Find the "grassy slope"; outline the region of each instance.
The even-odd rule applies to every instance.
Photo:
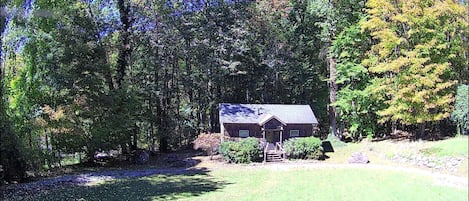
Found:
[[[412,166],[409,164],[398,164],[394,161],[390,160],[396,154],[407,156],[420,154],[421,155],[435,157],[457,157],[464,158],[458,172],[448,172],[442,171],[445,173],[468,177],[468,166],[469,140],[468,136],[461,136],[459,137],[451,138],[446,140],[434,141],[431,142],[427,141],[415,141],[417,142],[401,141],[396,142],[392,141],[368,142],[339,144],[333,153],[326,153],[330,158],[325,161],[327,163],[347,163],[348,159],[353,152],[361,152],[368,156],[372,164],[396,165],[403,166]]]
[[[429,147],[435,149],[433,150],[437,150],[437,155],[442,156],[463,156],[467,158],[468,156],[469,148],[469,144],[468,137],[466,136],[462,136],[458,137],[445,140],[432,142],[428,143]]]
[[[68,188],[57,190],[45,195],[37,197],[33,200],[85,200],[319,200],[323,201],[334,200],[366,201],[370,200],[445,200],[460,201],[467,200],[468,190],[436,185],[432,179],[428,177],[393,171],[385,171],[341,168],[337,169],[320,169],[314,170],[300,169],[278,170],[260,169],[242,167],[240,168],[229,168],[219,169],[212,172],[192,175],[158,175],[137,179],[120,180],[93,186]]]

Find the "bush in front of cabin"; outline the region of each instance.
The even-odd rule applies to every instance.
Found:
[[[288,158],[299,159],[320,159],[322,158],[324,153],[321,141],[319,138],[311,137],[305,137],[303,138],[292,138],[286,141],[283,146],[284,149]]]
[[[255,138],[245,138],[247,139],[242,139],[236,142],[232,141],[228,141],[222,142],[220,146],[219,151],[223,156],[226,161],[232,163],[248,163],[258,161],[260,161],[262,153],[262,149],[259,141]]]
[[[216,154],[219,149],[223,135],[219,133],[213,133],[209,134],[204,133],[200,134],[199,134],[197,138],[193,141],[193,148],[196,150],[200,149],[207,153],[210,157],[210,159],[212,159],[212,155]]]

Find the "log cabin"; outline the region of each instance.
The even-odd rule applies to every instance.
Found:
[[[282,153],[282,143],[289,138],[302,137],[307,137],[312,136],[314,127],[317,126],[318,122],[310,106],[306,105],[269,104],[242,104],[220,103],[219,108],[220,132],[223,136],[236,139],[241,138],[253,137],[257,138],[263,143],[265,155],[271,154],[271,156],[281,155],[281,159],[285,157]],[[267,159],[264,156],[264,161]]]

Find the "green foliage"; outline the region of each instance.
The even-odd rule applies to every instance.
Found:
[[[392,120],[412,124],[424,120],[434,121],[447,117],[451,109],[454,79],[466,83],[465,40],[458,36],[465,34],[461,7],[434,1],[418,4],[424,11],[412,9],[417,1],[382,3],[370,0],[368,4],[370,16],[358,24],[363,15],[364,0],[306,0],[273,2],[266,0],[256,2],[222,1],[216,6],[204,5],[203,9],[196,11],[185,10],[185,3],[163,1],[120,1],[116,3],[101,0],[91,1],[35,0],[22,17],[11,15],[22,2],[1,1],[0,6],[9,8],[0,16],[1,46],[1,67],[0,110],[2,151],[16,151],[34,169],[55,162],[60,154],[82,152],[90,156],[97,150],[120,149],[124,151],[137,147],[153,149],[168,142],[171,149],[189,145],[199,133],[218,130],[217,102],[311,104],[320,122],[327,122],[328,86],[326,56],[336,58],[338,95],[335,105],[339,114],[340,126],[356,139],[377,134],[380,128],[376,124],[379,114],[383,121]],[[256,144],[241,143],[225,144],[224,151],[232,155],[231,162],[247,162],[255,159]]]
[[[251,138],[242,139],[238,141],[225,141],[221,143],[219,150],[224,157],[227,162],[234,163],[245,163],[256,162],[261,159],[262,152],[262,148],[258,140],[258,139],[250,137]]]
[[[372,97],[372,92],[368,86],[371,84],[370,81],[368,69],[363,66],[360,63],[369,47],[369,38],[367,32],[361,32],[360,25],[357,23],[343,30],[333,43],[332,49],[332,53],[337,60],[337,79],[336,81],[339,86],[339,90],[337,94],[337,99],[334,105],[338,109],[340,124],[344,127],[343,136],[350,137],[355,140],[366,137],[370,137],[374,136],[377,130],[376,124],[377,120],[376,112],[379,105]]]
[[[283,146],[286,153],[287,157],[297,159],[320,159],[322,158],[324,154],[321,140],[319,138],[311,137],[305,137],[303,138],[292,138],[286,141]]]
[[[465,84],[467,85],[462,85],[458,86],[457,90],[456,95],[454,110],[451,114],[451,119],[457,124],[458,128],[458,133],[461,134],[469,134],[469,85]]]
[[[324,118],[327,112],[321,109],[328,103],[317,95],[327,96],[324,65],[318,57],[321,38],[317,36],[319,19],[308,14],[309,1],[293,2],[294,9],[289,9],[286,2],[279,10],[269,8],[273,3],[267,0],[264,5],[251,3],[222,3],[217,6],[208,6],[199,12],[187,12],[183,15],[173,15],[185,8],[180,3],[161,1],[135,1],[111,3],[107,1],[63,1],[37,0],[27,7],[29,15],[8,21],[8,31],[4,38],[8,45],[1,46],[7,51],[7,86],[8,112],[13,128],[27,151],[39,160],[46,154],[84,152],[90,157],[94,151],[120,148],[124,150],[137,145],[153,149],[166,140],[172,149],[189,145],[199,133],[209,130],[213,132],[218,129],[217,106],[218,102],[239,102],[262,103],[268,102],[312,104],[319,118]],[[131,23],[124,24],[125,18]]]
[[[387,1],[369,0],[367,4],[369,17],[361,23],[362,30],[370,31],[370,35],[377,41],[372,46],[366,58],[361,63],[368,68],[374,79],[370,85],[372,92],[377,95],[377,100],[386,103],[385,107],[377,111],[381,123],[390,122],[399,122],[406,125],[422,125],[426,122],[434,122],[447,118],[451,114],[454,97],[454,93],[452,89],[458,76],[453,76],[462,68],[467,65],[453,58],[463,57],[464,49],[461,36],[467,31],[467,15],[465,8],[453,1],[424,1],[420,0],[404,1]]]

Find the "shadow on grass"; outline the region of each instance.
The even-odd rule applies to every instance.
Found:
[[[429,141],[437,141],[449,139],[454,137],[455,136],[450,134],[449,136],[447,132],[441,133],[437,132],[437,133],[430,131],[426,131],[426,135],[419,137],[421,138],[417,138],[417,134],[401,130],[398,130],[393,133],[392,133],[383,137],[375,138],[371,141],[373,142],[377,142],[389,140],[393,142],[407,141],[411,142],[420,140]]]
[[[76,186],[68,188],[54,190],[50,192],[34,198],[33,200],[114,200],[171,200],[194,197],[210,192],[216,191],[225,187],[229,183],[217,180],[207,173],[209,172],[203,168],[198,170],[189,170],[181,172],[157,174],[145,177],[137,178],[116,180],[90,186]]]

